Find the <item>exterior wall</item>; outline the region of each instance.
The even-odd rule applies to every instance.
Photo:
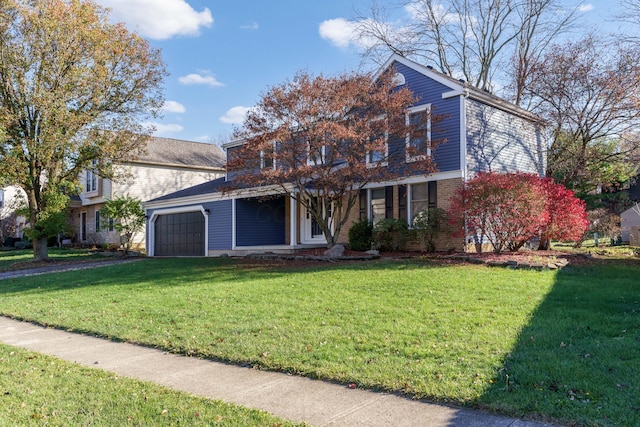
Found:
[[[209,231],[208,240],[208,247],[209,251],[216,250],[228,250],[232,248],[232,227],[233,223],[232,216],[232,200],[223,200],[220,201],[205,203],[203,205],[205,209],[209,209],[208,222]]]
[[[455,97],[443,100],[442,94],[451,91],[450,88],[400,63],[394,63],[395,71],[401,73],[405,78],[406,85],[418,99],[415,105],[431,104],[432,122],[431,138],[433,142],[443,141],[432,152],[435,161],[440,172],[460,170],[460,97]],[[406,163],[405,148],[406,140],[402,139],[389,142],[389,167],[396,170],[399,176],[405,176]],[[436,117],[441,118],[436,121]]]
[[[474,100],[466,99],[467,121],[466,125],[467,133],[467,174],[470,178],[479,172],[512,172],[519,171],[544,175],[545,170],[544,143],[541,129],[534,123],[514,115]]]
[[[630,233],[631,227],[640,226],[640,215],[631,208],[625,211],[620,215],[621,221],[621,232],[622,242],[626,243],[630,243],[631,239]]]
[[[280,197],[273,199],[262,200],[256,199],[236,199],[236,246],[254,246],[285,245],[286,236],[286,224],[285,197]]]

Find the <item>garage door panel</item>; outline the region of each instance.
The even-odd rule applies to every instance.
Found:
[[[205,256],[205,218],[200,211],[161,215],[156,218],[155,225],[155,233],[154,256]]]

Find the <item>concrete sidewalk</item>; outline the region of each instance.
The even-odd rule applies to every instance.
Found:
[[[0,272],[0,280],[15,278],[32,276],[57,272],[71,271],[88,269],[108,266],[118,264],[135,262],[144,258],[129,258],[127,259],[119,259],[82,263],[75,263],[56,265],[55,263],[49,266],[34,268],[19,270],[15,270]]]
[[[412,400],[394,395],[349,388],[342,385],[279,373],[267,372],[216,362],[168,354],[161,351],[125,343],[120,343],[54,329],[50,329],[0,316],[0,341],[10,345],[55,356],[59,358],[94,368],[98,368],[125,376],[155,383],[196,395],[267,411],[277,416],[294,421],[305,421],[313,426],[431,426],[435,427],[448,426],[542,427],[551,425],[495,416],[480,412]]]

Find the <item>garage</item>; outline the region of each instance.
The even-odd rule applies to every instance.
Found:
[[[154,256],[205,256],[205,217],[201,211],[194,211],[160,215],[155,219],[154,232],[155,239],[154,248]]]

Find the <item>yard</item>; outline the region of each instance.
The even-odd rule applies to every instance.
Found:
[[[0,313],[45,324],[148,345],[179,353],[201,356],[358,385],[362,387],[402,392],[409,396],[572,425],[639,425],[640,417],[640,264],[631,260],[597,260],[584,265],[571,265],[559,271],[528,271],[410,259],[358,263],[293,265],[228,259],[148,259],[133,264],[3,281],[0,285]]]

